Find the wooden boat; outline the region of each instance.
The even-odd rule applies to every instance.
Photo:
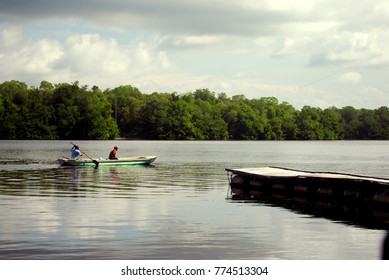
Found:
[[[157,157],[158,156],[137,156],[139,157],[134,157],[120,158],[116,160],[104,159],[81,159],[77,160],[68,158],[62,158],[58,159],[58,162],[63,166],[93,166],[95,167],[96,165],[94,161],[97,161],[99,166],[103,165],[105,166],[128,165],[148,165],[155,161]]]

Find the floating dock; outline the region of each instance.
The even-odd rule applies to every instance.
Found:
[[[260,167],[262,168],[226,169],[229,175],[230,195],[232,199],[256,200],[314,215],[329,217],[338,220],[345,220],[354,222],[368,227],[389,229],[389,178],[381,178],[342,173],[328,172],[314,172],[278,167]]]

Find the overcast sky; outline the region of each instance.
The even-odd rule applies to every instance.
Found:
[[[103,90],[121,85],[134,85],[144,93],[161,92],[187,93],[200,88],[207,88],[216,93],[224,92],[229,96],[242,94],[251,99],[270,96],[277,97],[280,102],[286,101],[299,109],[304,105],[324,108],[335,106],[339,108],[349,105],[359,108],[376,108],[389,105],[389,1],[380,0],[222,0],[51,0],[0,0],[0,82],[15,80],[25,82],[30,86],[39,86],[42,79],[54,83],[79,81],[81,85],[98,86]]]

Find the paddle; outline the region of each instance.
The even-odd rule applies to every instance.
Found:
[[[83,151],[84,150],[79,149],[82,153],[86,155],[90,160],[92,160],[96,167],[100,166],[99,165],[99,162],[98,161],[93,159]],[[70,142],[73,146],[76,146],[74,143]]]

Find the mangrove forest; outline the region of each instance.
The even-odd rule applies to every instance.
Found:
[[[351,106],[341,108],[331,107],[324,109],[306,105],[299,111],[287,102],[280,102],[274,97],[264,97],[250,100],[243,95],[236,95],[229,97],[224,93],[214,93],[207,89],[199,89],[184,94],[172,93],[160,93],[144,94],[131,85],[125,85],[110,89],[101,90],[96,86],[90,87],[80,85],[79,82],[53,84],[43,80],[39,87],[29,87],[25,83],[13,80],[0,83],[0,139],[40,139],[44,140],[67,139],[103,140],[116,138],[166,140],[389,140],[389,109],[385,106],[375,109],[357,109]]]

